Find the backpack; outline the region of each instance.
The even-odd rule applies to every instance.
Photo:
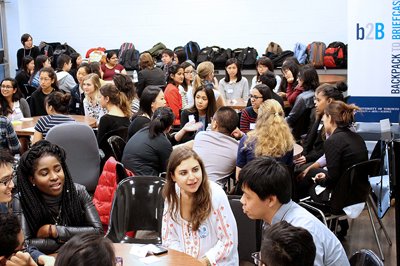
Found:
[[[123,52],[126,50],[133,48],[135,48],[133,43],[131,43],[125,42],[121,44],[118,55],[118,58],[121,58]]]
[[[152,48],[147,51],[148,52],[158,61],[162,60],[161,59],[161,54],[164,49],[166,49],[166,47],[163,43],[159,42],[160,43],[155,44]]]
[[[214,58],[215,51],[214,51],[213,47],[206,47],[202,49],[201,49],[198,55],[196,63],[197,63],[197,65],[203,62],[208,61],[212,61]]]
[[[52,57],[55,49],[58,46],[62,44],[58,42],[52,43],[47,43],[43,41],[41,41],[39,45],[40,53],[49,57]]]
[[[325,43],[321,42],[311,42],[307,47],[307,58],[308,63],[312,64],[315,68],[323,68],[324,66],[324,58],[326,46]]]
[[[55,70],[56,68],[58,56],[62,54],[71,55],[72,53],[76,53],[76,50],[70,46],[66,43],[65,43],[57,46],[54,50],[53,55],[52,66]]]
[[[280,45],[274,42],[270,42],[267,47],[265,51],[265,52],[264,56],[271,57],[273,56],[271,55],[277,55],[281,54],[283,50],[282,49]]]
[[[215,53],[214,55],[213,62],[215,66],[215,68],[225,68],[226,61],[231,58],[232,58],[232,50],[229,48],[226,49],[214,46],[213,47],[213,48],[218,48],[218,50],[216,50],[214,49]]]
[[[297,42],[295,45],[293,52],[294,53],[294,57],[298,60],[300,64],[305,64],[307,58],[306,49],[307,49],[306,45],[305,45],[301,43]]]
[[[190,60],[195,63],[197,60],[198,55],[200,52],[200,48],[198,43],[193,41],[189,41],[184,47],[184,48],[186,55],[186,59],[189,60]]]
[[[133,45],[131,46],[129,45],[130,48],[124,49],[121,54],[121,49],[120,52],[121,56],[119,58],[119,63],[124,66],[125,69],[128,70],[139,70],[139,60],[140,54],[138,50],[137,51]],[[122,45],[121,48],[122,50]]]
[[[328,68],[346,68],[347,66],[347,51],[346,46],[344,43],[340,42],[333,42],[328,45],[328,46],[325,51],[324,62],[324,66]]]
[[[282,54],[276,55],[271,59],[274,65],[274,67],[281,67],[284,61],[287,57],[290,57],[294,55],[294,53],[293,52],[289,50],[286,50],[281,53]]]
[[[242,49],[242,51],[237,55],[236,59],[238,60],[242,67],[242,69],[251,69],[255,68],[256,64],[257,56],[258,58],[258,53],[256,49],[251,47],[249,47]]]

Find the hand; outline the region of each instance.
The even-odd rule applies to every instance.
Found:
[[[55,258],[51,256],[44,255],[40,255],[38,258],[38,262],[40,265],[49,266],[53,266],[55,263]]]
[[[42,226],[41,226],[38,231],[37,233],[37,237],[40,238],[49,238],[52,236],[50,235],[49,234],[49,229],[51,225],[50,224],[46,224]]]
[[[302,156],[298,158],[292,161],[297,165],[302,165],[306,163],[306,159],[305,156]]]
[[[8,266],[38,266],[34,261],[30,255],[29,253],[19,251],[8,260],[7,260],[5,265]]]
[[[231,136],[235,138],[235,139],[239,139],[243,137],[244,133],[238,128],[236,128],[231,134]]]
[[[184,131],[188,132],[192,132],[196,131],[201,128],[203,127],[203,123],[199,122],[198,122],[193,121],[186,123],[184,127],[183,128]]]
[[[210,264],[209,260],[205,257],[200,259],[199,258],[200,263],[205,266],[211,265]]]
[[[277,93],[280,97],[285,98],[286,97],[286,93],[284,92],[279,92]]]

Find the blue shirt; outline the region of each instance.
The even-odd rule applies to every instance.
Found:
[[[305,209],[291,200],[288,204],[283,204],[275,214],[272,220],[272,225],[284,220],[294,226],[305,228],[313,237],[316,248],[316,256],[314,261],[314,265],[346,266],[350,264],[342,245],[335,235],[319,220]],[[264,224],[264,229],[268,228],[269,224]]]

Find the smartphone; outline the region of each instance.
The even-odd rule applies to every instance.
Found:
[[[152,253],[155,255],[159,255],[167,253],[168,251],[167,249],[159,245],[156,245],[154,249],[153,248]]]

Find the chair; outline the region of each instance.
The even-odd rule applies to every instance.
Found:
[[[119,136],[115,136],[117,135],[109,137],[107,141],[111,149],[112,154],[110,155],[113,156],[117,161],[121,162],[124,149],[124,148],[126,144],[125,140]]]
[[[122,140],[126,141],[128,134],[128,128],[126,127],[121,127],[114,130],[112,130],[106,133],[104,137],[100,140],[99,144],[99,148],[103,151],[105,156],[104,155],[103,161],[105,162],[110,156],[114,156],[113,148],[112,145],[108,144],[111,143],[108,141],[110,137],[115,136],[119,136]],[[120,161],[119,160],[115,157],[118,161]]]
[[[110,216],[109,226],[106,237],[115,243],[124,243],[161,244],[161,235],[162,219],[164,207],[164,200],[162,196],[162,189],[165,183],[164,179],[159,177],[144,176],[126,177],[120,182],[115,193]],[[127,232],[139,230],[153,231],[157,234],[154,238],[146,239],[134,238],[127,235]]]
[[[352,187],[352,180],[358,176],[368,175],[368,179],[370,177],[377,176],[379,172],[381,163],[380,159],[374,159],[359,163],[358,163],[348,168],[345,172],[341,178],[341,180],[350,179],[350,186],[349,193],[356,193],[356,188]],[[338,219],[348,217],[343,211],[343,214],[333,214],[322,210],[326,209],[326,205],[322,206],[324,204],[313,202],[308,200],[304,200],[300,202],[301,207],[302,206],[318,217],[326,226],[330,220],[330,222],[334,221],[334,233],[336,233],[338,221]],[[383,230],[388,243],[391,247],[392,243],[391,240],[382,222],[379,218],[377,213],[377,209],[373,199],[371,195],[371,190],[369,187],[369,190],[365,192],[365,203],[367,207],[368,212],[371,224],[375,239],[377,243],[380,254],[383,262],[384,258],[379,238],[377,234],[372,215],[371,210],[372,209],[380,225]],[[332,224],[328,225],[332,226]]]
[[[88,192],[94,192],[97,184],[100,173],[100,159],[98,146],[96,137],[91,127],[82,123],[65,123],[52,127],[46,135],[46,140],[47,140],[62,147],[66,152],[67,157],[66,162],[74,182],[84,185]]]
[[[243,213],[242,206],[240,200],[240,196],[234,195],[228,195],[228,199],[232,210],[236,220],[238,231],[238,245],[239,261],[247,261],[253,263],[254,260],[252,259],[251,254],[260,250],[261,242],[261,220],[251,220],[247,215]]]
[[[361,249],[353,254],[350,258],[350,265],[353,266],[382,266],[384,265],[382,261],[379,258],[373,251],[366,249]]]

